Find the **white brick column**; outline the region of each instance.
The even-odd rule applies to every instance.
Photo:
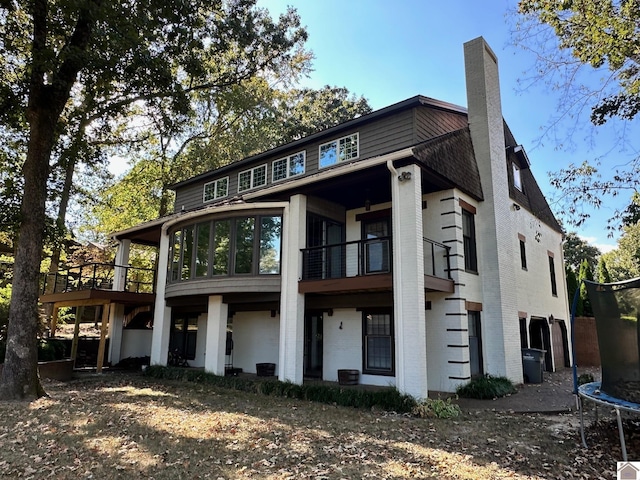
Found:
[[[479,274],[482,280],[483,310],[481,318],[484,360],[486,373],[505,376],[517,382],[522,382],[521,352],[520,348],[515,266],[518,256],[514,249],[516,232],[511,223],[510,199],[505,149],[504,126],[501,105],[497,58],[483,38],[479,37],[464,44],[469,126],[485,199],[478,204],[476,224]]]
[[[206,331],[205,367],[204,371],[223,376],[225,373],[226,332],[228,313],[228,305],[223,303],[222,296],[217,295],[215,296],[210,296],[208,300],[207,326]]]
[[[282,262],[280,312],[280,325],[278,378],[282,381],[288,381],[298,384],[303,384],[304,336],[304,317],[305,301],[304,294],[298,293],[298,284],[302,271],[302,258],[301,249],[306,246],[306,195],[296,195],[291,197],[289,205],[284,208],[283,217],[282,248]]]
[[[428,393],[427,376],[425,306],[423,243],[421,171],[417,165],[410,165],[396,170],[389,164],[391,174],[393,237],[393,279],[396,374],[396,385],[399,390],[416,398],[426,398]]]
[[[151,357],[150,361],[151,365],[166,365],[168,353],[171,322],[171,308],[166,306],[165,293],[167,278],[169,248],[170,238],[163,226],[160,241],[160,246],[158,256],[156,294],[154,313],[154,323],[152,336]]]

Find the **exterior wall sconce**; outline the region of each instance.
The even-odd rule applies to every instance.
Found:
[[[407,181],[410,180],[412,175],[411,172],[405,171],[398,176],[398,180],[401,182]]]
[[[343,328],[343,323],[341,320],[339,327],[340,330],[344,329]]]
[[[519,205],[515,203],[512,204],[512,209],[516,211],[519,211],[521,209],[520,205]]]

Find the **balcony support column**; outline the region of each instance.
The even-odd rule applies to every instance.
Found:
[[[205,362],[205,371],[217,375],[224,376],[225,372],[226,331],[228,316],[228,305],[222,301],[222,296],[218,295],[214,295],[208,297],[208,307],[206,333]]]
[[[424,247],[423,243],[421,169],[416,165],[409,165],[396,170],[390,161],[388,167],[391,172],[393,237],[393,285],[394,305],[396,386],[402,392],[417,398],[427,398],[426,323],[425,314],[424,267]]]
[[[152,336],[151,357],[150,361],[151,365],[161,365],[166,366],[168,358],[168,354],[171,322],[171,308],[167,306],[165,298],[165,291],[167,280],[168,259],[170,239],[165,227],[163,227],[160,239],[160,244],[158,258],[156,285],[156,297],[154,311],[154,323]]]
[[[298,292],[298,283],[302,273],[302,255],[301,251],[306,245],[306,214],[307,200],[305,195],[296,195],[291,197],[289,205],[284,208],[283,217],[282,249],[284,253],[282,261],[280,317],[279,357],[278,376],[279,380],[299,384],[303,384],[304,326],[305,295]]]

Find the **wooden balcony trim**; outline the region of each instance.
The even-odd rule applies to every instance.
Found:
[[[449,279],[442,278],[429,275],[424,275],[425,287],[425,291],[436,291],[448,293],[453,293],[455,288],[453,280]]]
[[[342,278],[336,278],[317,280],[300,280],[298,284],[298,293],[334,293],[352,291],[385,291],[392,290],[393,286],[392,273],[378,274]]]

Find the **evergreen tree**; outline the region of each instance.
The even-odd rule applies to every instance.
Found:
[[[601,257],[599,260],[597,269],[598,275],[598,283],[612,283],[611,275],[610,275],[607,267],[605,258]]]
[[[582,300],[583,306],[583,314],[586,316],[593,316],[593,312],[592,308],[585,285],[581,283],[580,288],[580,296]],[[584,280],[594,281],[593,272],[588,262],[585,258],[581,264],[578,279],[581,282]]]
[[[566,273],[566,277],[569,307],[570,311],[573,307],[573,303],[575,294],[578,289],[578,281],[576,276],[573,270],[568,266],[565,267]],[[579,295],[577,300],[575,312],[571,313],[574,313],[576,317],[583,316],[583,306],[582,297]]]

